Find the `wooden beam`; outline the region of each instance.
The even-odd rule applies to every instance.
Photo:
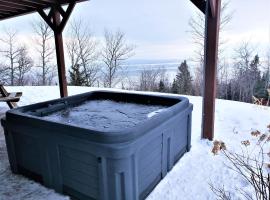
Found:
[[[62,8],[60,4],[52,6],[51,9],[47,15],[43,10],[38,10],[38,11],[41,16],[47,23],[52,29],[54,31],[55,41],[56,54],[58,70],[59,83],[60,89],[60,93],[61,97],[64,97],[68,95],[67,88],[67,83],[65,71],[65,70],[64,49],[63,44],[62,32],[74,8],[76,3],[75,2],[71,2],[68,6],[67,10],[66,11]]]
[[[59,29],[57,28],[54,30],[55,42],[56,54],[58,70],[59,83],[60,89],[60,93],[61,97],[65,97],[68,96],[67,85],[67,81],[66,79],[65,68],[64,51],[62,35],[62,31],[56,31]],[[56,26],[57,27],[59,27],[61,23],[60,14],[58,10],[54,9],[53,18],[53,20]]]
[[[58,12],[62,15],[60,16],[65,17],[65,13],[66,14],[64,10],[61,5],[56,5]]]
[[[218,56],[219,31],[220,19],[220,14],[221,0],[215,0],[215,6],[214,11],[215,9],[214,17],[211,16],[209,12],[211,12],[210,3],[212,0],[208,0],[206,11],[205,19],[206,23],[205,32],[205,42],[204,65],[204,84],[203,105],[202,128],[202,137],[207,139],[212,140],[214,136],[214,121],[215,109],[216,87],[217,66]]]
[[[37,1],[33,0],[21,0],[21,2],[25,3],[29,3],[34,4],[39,6],[44,5],[48,4],[45,2],[40,1],[42,0]]]
[[[52,19],[53,8],[52,7],[50,11],[48,16],[44,11],[45,10],[39,9],[38,12],[43,19],[50,27],[54,32],[56,29],[55,25],[52,21],[51,19]]]
[[[16,6],[7,2],[4,1],[4,2],[0,0],[1,7],[5,8],[3,7],[15,9],[22,8],[21,6]]]
[[[0,20],[8,19],[13,17],[17,17],[23,15],[29,14],[37,11],[47,9],[52,7],[56,7],[60,8],[58,10],[63,17],[66,18],[67,17],[64,17],[67,13],[61,6],[68,5],[78,2],[88,1],[86,0],[37,0],[0,0]],[[64,24],[60,27],[64,27],[65,22]]]
[[[4,15],[9,15],[13,13],[17,13],[15,12],[8,11],[4,9],[0,9],[0,13]]]
[[[53,4],[57,3],[57,0],[38,0],[41,2]]]
[[[8,3],[11,3],[16,5],[27,6],[25,5],[33,7],[37,8],[35,7],[42,5],[46,5],[46,4],[39,2],[41,1],[37,1],[29,0],[30,1],[26,0],[19,0],[21,1],[15,0],[9,0]]]
[[[1,5],[0,9],[5,11],[12,12],[16,12],[24,10],[24,9],[20,7],[16,8],[8,6],[4,4],[1,4]]]
[[[0,0],[0,4],[3,5],[4,5],[14,8],[22,7],[25,8],[35,8],[37,7],[32,4],[28,4],[15,1],[8,1],[8,2],[5,0]]]
[[[206,1],[204,0],[191,0],[191,1],[199,10],[205,14],[206,10]]]
[[[62,15],[63,18],[59,27],[60,30],[58,30],[62,32],[65,27],[66,24],[76,4],[74,1],[72,4],[71,2],[68,6],[67,11],[66,9],[65,14]]]
[[[43,9],[47,5],[36,1],[31,1],[19,0],[21,1],[16,0],[12,0],[6,1],[0,0],[0,6],[1,10],[4,9],[4,11],[0,11],[1,15],[2,13],[0,20],[11,18],[16,16],[16,17],[34,12],[35,11],[37,11],[37,9]],[[6,13],[7,9],[4,8],[7,7],[9,7],[10,12]],[[12,8],[12,13],[11,11]]]
[[[209,0],[209,7],[210,9],[209,14],[213,19],[215,17],[216,11],[216,0]]]

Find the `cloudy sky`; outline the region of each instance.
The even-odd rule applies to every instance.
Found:
[[[188,24],[190,18],[195,15],[197,10],[193,4],[188,0],[128,0],[91,0],[77,5],[72,15],[71,20],[80,18],[86,22],[89,26],[96,37],[101,37],[105,28],[114,30],[119,29],[126,33],[127,40],[131,43],[136,45],[136,54],[134,58],[139,59],[189,59],[192,55],[194,50]],[[228,52],[232,52],[235,47],[243,41],[249,41],[260,55],[266,48],[270,47],[270,0],[231,0],[229,10],[233,12],[233,17],[231,22],[223,34],[228,42],[227,45]],[[38,14],[32,14],[23,17],[15,18],[0,22],[0,28],[9,27],[18,29],[21,37],[26,41],[32,36],[31,22],[34,18],[38,18]]]

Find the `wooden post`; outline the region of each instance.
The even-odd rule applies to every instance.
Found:
[[[221,0],[207,0],[205,19],[205,41],[204,64],[204,84],[203,105],[202,128],[202,138],[213,140],[214,134],[214,121],[215,109],[216,87],[217,66],[218,54],[219,33],[220,15]]]
[[[75,6],[76,2],[72,1],[74,2],[70,2],[65,12],[60,4],[55,4],[57,5],[52,6],[48,14],[45,13],[44,10],[40,9],[38,11],[40,15],[46,22],[51,28],[54,32],[55,42],[56,53],[58,72],[59,81],[60,93],[60,97],[64,97],[68,96],[67,87],[67,81],[66,79],[65,68],[64,51],[62,33],[65,26]]]
[[[56,57],[57,58],[58,74],[59,79],[60,93],[61,97],[65,97],[68,96],[67,87],[67,83],[65,71],[64,49],[63,44],[62,34],[62,30],[60,30],[57,28],[55,28],[54,33],[55,39]],[[55,10],[53,16],[56,27],[59,27],[61,22],[60,18],[60,14],[59,11]]]

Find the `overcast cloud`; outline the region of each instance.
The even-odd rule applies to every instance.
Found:
[[[105,28],[110,29],[120,29],[125,33],[129,42],[137,46],[135,58],[142,59],[182,59],[191,57],[194,50],[188,25],[189,18],[198,10],[189,0],[169,0],[167,1],[161,0],[92,0],[77,4],[71,19],[80,18],[86,21],[90,26],[96,37],[101,37]],[[258,53],[263,50],[270,47],[270,0],[231,0],[230,8],[234,13],[233,18],[224,35],[229,42],[227,46],[229,46],[228,52],[232,52],[232,47],[244,40],[249,41],[257,48]],[[11,27],[19,29],[21,35],[27,41],[31,34],[31,27],[30,23],[33,18],[38,18],[37,14],[30,15],[11,19],[0,22],[2,27]]]

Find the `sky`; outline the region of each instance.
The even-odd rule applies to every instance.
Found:
[[[125,33],[127,42],[136,46],[135,53],[133,59],[189,59],[193,56],[196,49],[193,43],[188,23],[190,19],[199,10],[188,0],[126,0],[93,0],[80,3],[78,3],[73,12],[70,20],[81,19],[87,24],[92,31],[95,37],[101,38],[105,29],[114,30],[119,29]],[[228,54],[232,54],[234,49],[244,41],[250,42],[259,54],[265,53],[267,48],[270,48],[270,0],[231,0],[229,9],[233,14],[232,20],[223,33],[223,36],[227,42],[227,50]],[[33,35],[32,31],[31,22],[39,17],[37,13],[10,19],[0,22],[0,30],[5,27],[18,29],[21,38],[20,42],[25,42],[30,41]],[[66,35],[68,27],[64,30],[64,35]]]

